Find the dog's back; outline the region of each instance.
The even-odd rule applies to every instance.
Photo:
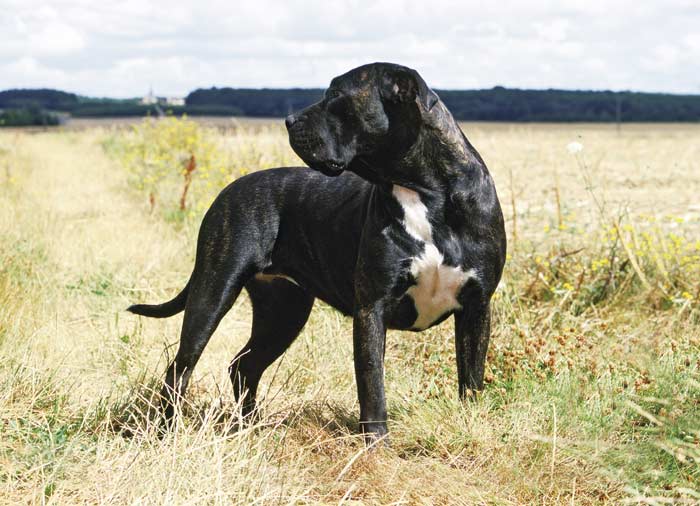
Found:
[[[353,273],[357,260],[360,235],[372,186],[355,174],[348,172],[336,177],[328,177],[307,168],[275,168],[254,173],[237,180],[224,190],[212,206],[212,211],[217,212],[218,207],[224,208],[226,213],[247,229],[253,226],[260,239],[259,246],[269,254],[260,270],[266,274],[283,275],[292,279],[317,297],[346,314],[351,314],[353,299]]]

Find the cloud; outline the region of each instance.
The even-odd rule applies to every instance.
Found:
[[[199,86],[325,86],[333,76],[370,61],[395,61],[418,69],[431,86],[446,88],[490,87],[496,85],[542,88],[633,89],[699,93],[700,85],[696,64],[700,59],[700,43],[696,27],[700,25],[700,13],[693,0],[601,1],[504,0],[494,3],[441,0],[390,0],[333,2],[309,0],[235,2],[212,0],[185,3],[169,0],[127,0],[119,2],[95,2],[91,0],[1,0],[0,88],[45,86],[61,88],[92,95],[128,96],[142,95],[152,85],[158,94],[183,94]]]

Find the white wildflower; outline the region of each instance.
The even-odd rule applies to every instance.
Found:
[[[567,145],[567,149],[570,154],[576,154],[582,151],[584,147],[580,142],[579,142],[573,141],[575,142],[571,142]]]

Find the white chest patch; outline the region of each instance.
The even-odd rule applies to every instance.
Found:
[[[462,308],[456,298],[460,289],[470,278],[476,278],[476,272],[473,268],[465,272],[461,268],[444,265],[444,257],[433,242],[432,229],[427,216],[428,211],[417,193],[411,190],[394,184],[392,192],[404,211],[404,219],[403,224],[408,234],[424,243],[424,249],[422,253],[412,259],[411,272],[417,283],[409,288],[406,293],[412,297],[418,315],[411,328],[422,330],[427,328],[446,312]]]

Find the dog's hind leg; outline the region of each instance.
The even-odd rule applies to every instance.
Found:
[[[174,359],[166,372],[165,383],[161,391],[161,405],[165,418],[166,425],[171,425],[174,413],[174,404],[181,399],[185,392],[193,370],[209,340],[222,318],[232,306],[246,281],[239,275],[228,276],[224,279],[219,279],[214,275],[204,275],[197,279],[193,278],[187,300],[178,351]]]
[[[281,356],[297,337],[307,320],[314,302],[314,297],[298,285],[282,277],[275,277],[266,279],[254,278],[246,285],[253,307],[253,323],[250,339],[233,360],[229,369],[236,399],[242,401],[242,415],[246,416],[255,410],[255,399],[259,381],[265,369]]]
[[[266,252],[264,245],[273,241],[261,241],[252,248],[247,238],[257,232],[240,220],[231,219],[232,211],[227,214],[216,208],[216,201],[203,220],[199,235],[195,265],[189,284],[178,351],[167,371],[160,398],[166,426],[170,426],[174,413],[174,404],[181,399],[185,392],[193,370],[209,340],[223,317],[230,309],[244,286],[260,268]]]

